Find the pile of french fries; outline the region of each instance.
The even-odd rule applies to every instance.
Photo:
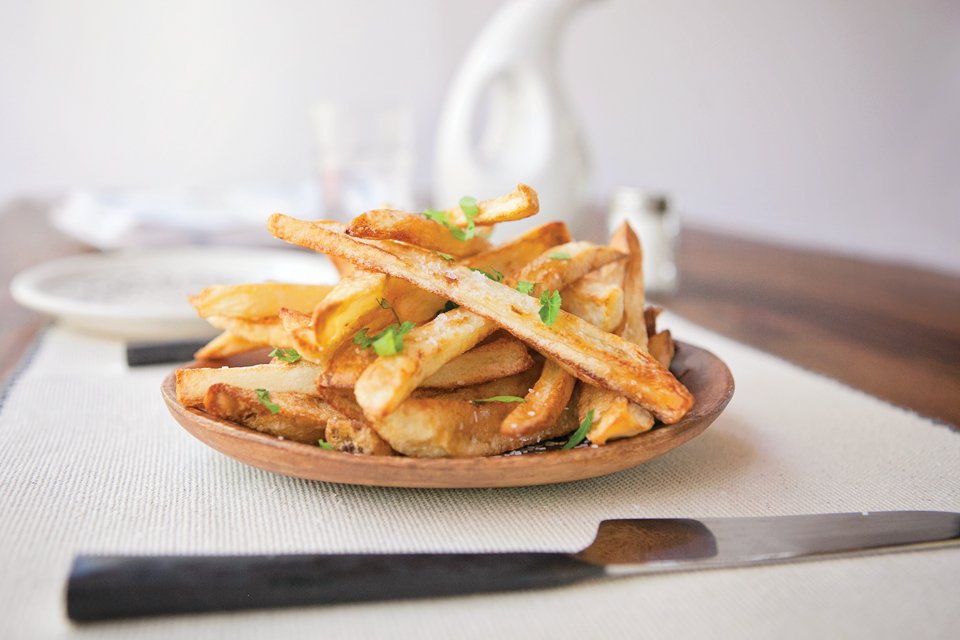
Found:
[[[190,299],[200,315],[223,332],[195,354],[199,361],[218,361],[256,349],[270,348],[270,363],[239,367],[183,368],[176,372],[177,399],[185,406],[281,438],[351,453],[427,457],[494,456],[565,436],[567,448],[586,443],[599,445],[680,420],[693,404],[693,396],[668,370],[675,350],[669,331],[656,331],[657,308],[645,308],[641,246],[627,223],[616,230],[608,246],[573,241],[563,223],[548,222],[496,247],[488,239],[493,225],[532,216],[540,211],[536,192],[522,183],[515,192],[484,202],[465,197],[456,208],[419,214],[390,210],[369,210],[345,224],[328,221],[305,221],[275,213],[267,224],[275,237],[328,255],[342,276],[335,286],[270,283],[211,287]]]

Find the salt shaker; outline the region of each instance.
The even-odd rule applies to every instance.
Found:
[[[669,293],[675,291],[677,287],[678,273],[675,261],[676,245],[679,233],[679,217],[676,211],[671,207],[669,197],[664,193],[647,192],[631,187],[621,187],[615,192],[607,218],[608,230],[612,232],[625,220],[629,222],[639,237],[643,251],[643,263],[645,287],[649,293]]]

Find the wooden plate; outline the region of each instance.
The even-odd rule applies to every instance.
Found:
[[[695,405],[683,420],[673,425],[657,427],[646,433],[599,447],[584,446],[566,451],[554,450],[483,458],[437,459],[367,456],[325,450],[315,446],[283,440],[220,420],[199,411],[182,407],[176,400],[174,373],[164,380],[161,392],[172,415],[188,432],[212,448],[239,461],[268,471],[300,478],[361,485],[420,488],[469,488],[526,486],[566,482],[605,475],[638,465],[681,445],[700,434],[716,419],[732,397],[735,383],[727,366],[709,351],[679,342],[672,370],[694,395]]]

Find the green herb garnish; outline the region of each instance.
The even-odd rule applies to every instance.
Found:
[[[396,324],[391,325],[381,332],[372,338],[370,344],[378,356],[393,356],[403,350],[403,337],[416,325],[412,322],[407,321],[398,325]]]
[[[520,281],[517,283],[516,290],[525,294],[531,294],[534,288],[536,283],[532,282]]]
[[[274,403],[270,399],[269,393],[266,389],[258,388],[255,392],[260,402],[269,410],[271,414],[276,414],[280,412],[280,406]]]
[[[454,257],[452,255],[442,252],[438,251],[434,251],[434,253],[444,260],[448,262],[454,261]]]
[[[578,428],[571,436],[569,440],[563,445],[562,450],[568,450],[580,444],[585,438],[593,424],[594,410],[590,409],[585,418],[581,423]]]
[[[334,449],[333,445],[322,438],[320,438],[317,443],[321,449],[330,450]]]
[[[464,241],[472,239],[475,235],[475,219],[479,213],[479,209],[476,203],[476,199],[471,197],[465,197],[460,200],[459,206],[466,220],[466,227],[462,229],[450,221],[447,212],[431,209],[426,209],[422,214],[427,218],[444,226],[457,240]]]
[[[301,356],[296,349],[290,348],[286,348],[276,347],[268,354],[270,358],[275,358],[288,363],[294,363],[300,360]]]
[[[541,295],[539,300],[541,305],[539,312],[539,316],[543,323],[548,326],[552,326],[556,320],[561,306],[561,297],[559,291],[555,290],[552,294],[548,291],[544,291]]]
[[[497,282],[502,282],[504,278],[504,275],[496,269],[493,269],[489,272],[485,270],[478,268],[471,268],[472,271],[478,272],[482,274],[488,278]]]
[[[445,304],[443,310],[443,312],[447,312],[457,308],[460,306],[458,304],[452,301],[448,300]]]
[[[377,302],[380,307],[387,310],[390,310],[396,319],[398,324],[400,323],[400,318],[396,311],[389,302],[386,298],[377,298]]]
[[[549,258],[553,260],[561,260],[563,261],[572,259],[568,253],[562,252],[556,252],[549,255]]]
[[[511,403],[511,402],[518,403],[522,403],[526,401],[523,397],[507,395],[502,395],[498,396],[494,396],[489,398],[471,400],[471,402],[475,404],[496,402]]]

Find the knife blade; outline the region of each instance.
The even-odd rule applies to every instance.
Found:
[[[960,544],[960,513],[925,511],[880,512],[741,518],[607,520],[600,523],[595,540],[579,553],[462,553],[206,556],[77,556],[67,583],[67,614],[73,621],[86,622],[146,616],[403,599],[555,587],[597,578],[754,565],[955,545]]]

